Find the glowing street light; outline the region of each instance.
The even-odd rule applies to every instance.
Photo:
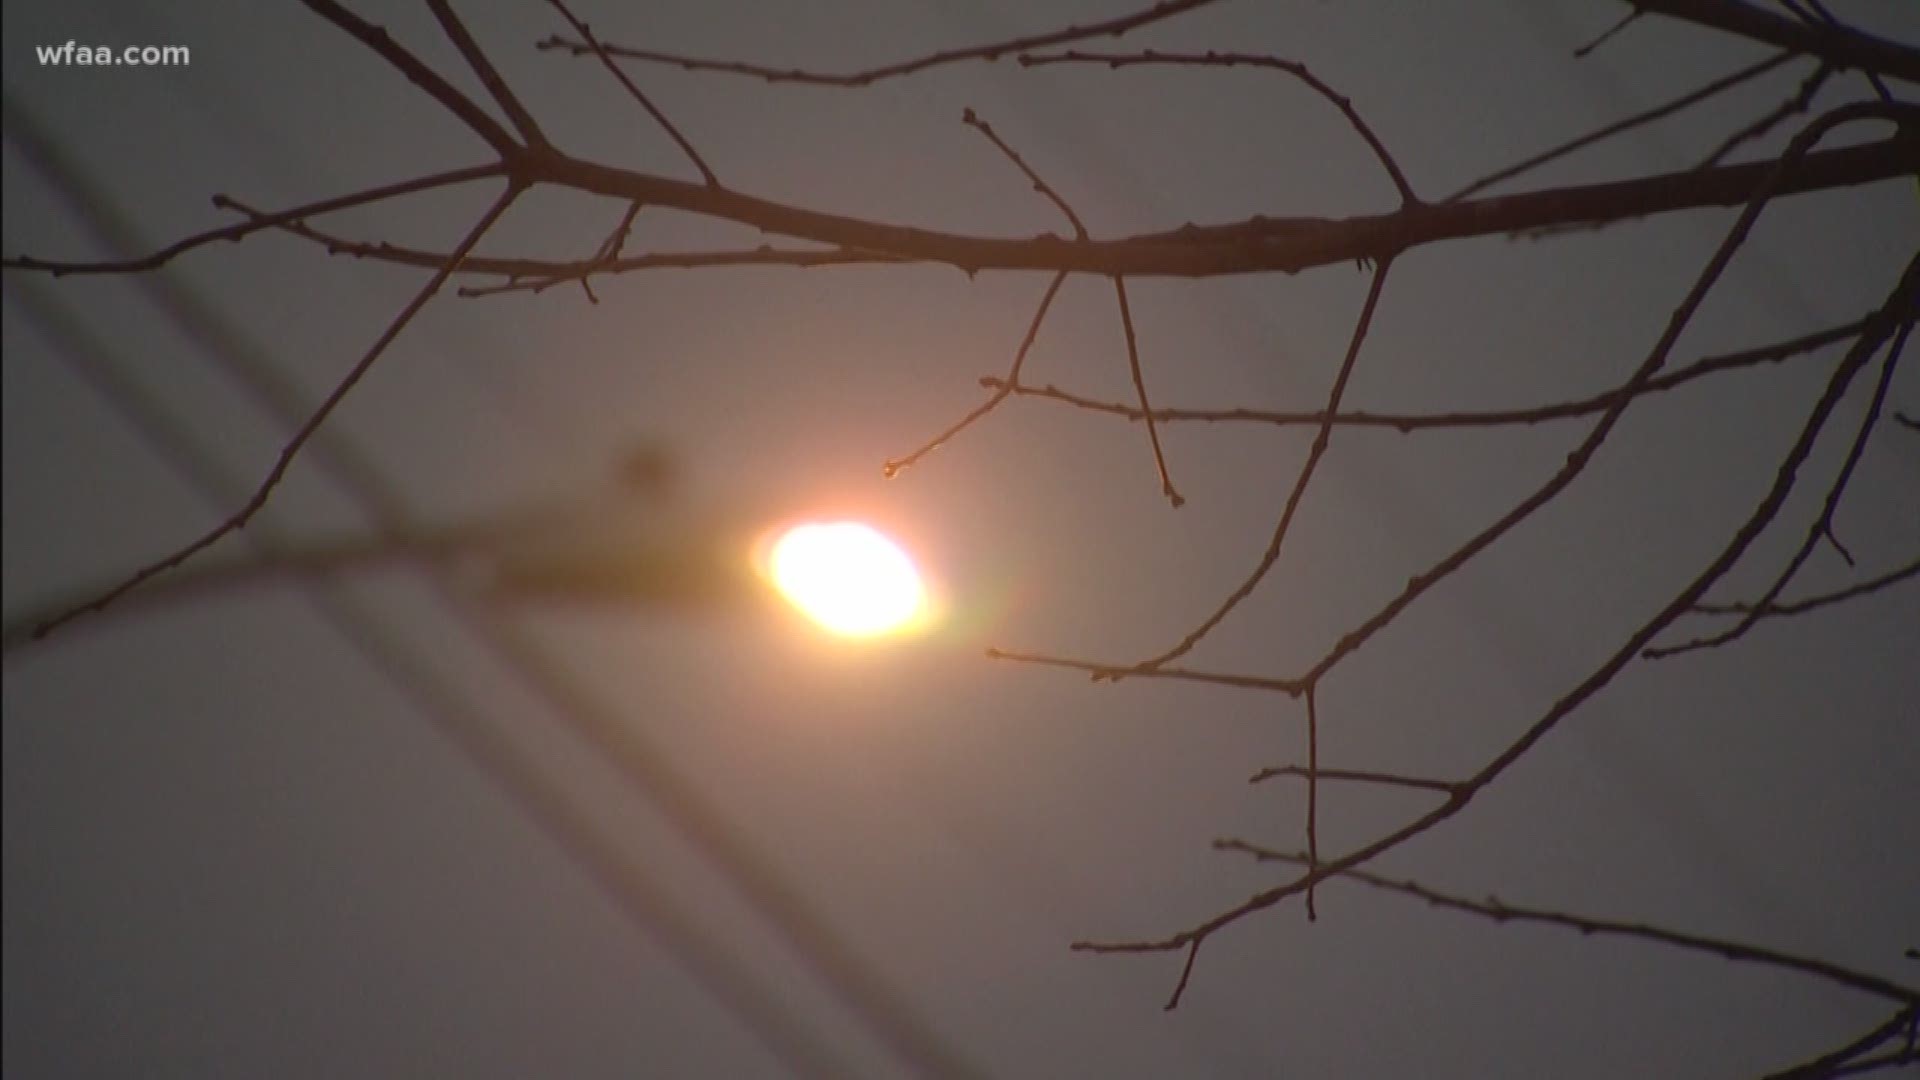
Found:
[[[798,610],[828,631],[842,636],[864,638],[911,632],[927,623],[930,605],[927,590],[913,561],[897,543],[867,524],[851,521],[805,523],[785,529],[772,543],[765,559],[765,571],[776,589]]]

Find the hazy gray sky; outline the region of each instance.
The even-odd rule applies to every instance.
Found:
[[[1256,425],[1162,425],[1182,510],[1165,505],[1142,427],[1039,400],[1019,398],[891,482],[879,470],[960,416],[1007,365],[1045,285],[1043,275],[865,268],[647,272],[539,294],[434,301],[332,420],[428,521],[610,495],[617,460],[650,439],[681,455],[687,495],[664,522],[855,508],[895,527],[940,577],[952,604],[946,628],[923,641],[846,648],[779,614],[533,609],[513,618],[585,691],[655,743],[945,1039],[993,1076],[1752,1075],[1843,1043],[1892,1009],[1825,983],[1654,946],[1488,922],[1337,882],[1320,889],[1315,923],[1292,901],[1221,932],[1203,951],[1181,1008],[1162,1012],[1182,958],[1070,954],[1070,940],[1165,936],[1286,878],[1208,847],[1219,835],[1300,848],[1303,793],[1245,778],[1303,755],[1302,704],[1274,695],[1161,681],[1116,685],[983,659],[986,645],[1130,662],[1168,647],[1215,606],[1257,559],[1311,434]],[[103,619],[5,661],[5,1070],[9,1076],[757,1076],[785,1067],[659,938],[638,931],[289,584]],[[1911,584],[1695,656],[1633,667],[1455,819],[1380,860],[1378,870],[1460,893],[1728,936],[1915,983],[1920,889],[1915,591]],[[1343,215],[1391,209],[1395,194],[1331,108],[1272,73],[1044,68],[964,64],[854,92],[631,68],[729,186],[803,206],[993,235],[1065,229],[1050,206],[959,117],[973,107],[1104,235],[1266,215]],[[1321,763],[1450,778],[1475,771],[1696,574],[1761,496],[1831,369],[1834,353],[1709,381],[1637,406],[1572,491],[1414,608],[1319,691]],[[22,1],[5,6],[5,91],[154,243],[222,222],[213,192],[270,208],[486,159],[486,148],[360,46],[295,4]],[[1231,49],[1296,57],[1354,101],[1427,197],[1765,55],[1759,47],[1648,18],[1583,62],[1568,57],[1624,4],[1224,2],[1106,48]],[[1712,210],[1542,241],[1479,240],[1416,250],[1397,264],[1347,399],[1375,411],[1513,407],[1605,390],[1637,366],[1734,213]],[[1204,668],[1288,675],[1556,469],[1586,430],[1582,423],[1469,433],[1340,429],[1276,573],[1191,658]],[[4,606],[13,614],[149,559],[224,517],[77,377],[8,274],[4,348]],[[902,1070],[694,849],[537,703],[412,576],[379,571],[341,586],[582,799],[605,834],[860,1075]],[[1155,404],[1311,410],[1321,404],[1369,279],[1339,266],[1296,276],[1128,284]],[[1860,316],[1879,303],[1920,241],[1920,203],[1904,181],[1787,200],[1770,209],[1675,359],[1766,343]],[[575,3],[604,40],[834,71],[1121,13],[1119,2]],[[267,348],[265,360],[317,402],[419,285],[422,275],[263,235],[197,252],[163,271]],[[67,278],[52,287],[90,334],[248,487],[286,438],[128,278]],[[574,152],[681,178],[697,175],[599,66],[532,48],[564,25],[545,4],[466,4],[472,29],[556,140]],[[1836,525],[1860,566],[1818,550],[1795,592],[1825,590],[1908,561],[1920,546],[1914,433],[1888,427],[1870,445]],[[1675,170],[1798,86],[1800,61],[1687,117],[1545,169],[1522,187]],[[1028,358],[1027,378],[1111,401],[1133,393],[1109,282],[1070,279]],[[1715,596],[1737,600],[1765,588],[1813,516],[1867,399],[1858,381],[1780,520]],[[4,252],[98,256],[67,204],[14,148],[8,128]],[[488,252],[583,256],[619,219],[620,207],[536,192],[482,246]],[[328,219],[341,232],[447,249],[485,204],[470,190]],[[366,528],[347,491],[302,458],[262,519],[291,536]],[[1322,788],[1321,848],[1346,852],[1431,805],[1411,793]],[[188,67],[87,69],[39,65],[34,47],[66,42],[188,46]],[[354,5],[466,88],[473,83],[422,7]],[[748,231],[648,210],[630,249],[760,244]],[[1908,4],[1834,4],[1890,38],[1920,41]],[[1889,400],[1920,412],[1911,365]],[[1850,75],[1822,103],[1866,92]]]

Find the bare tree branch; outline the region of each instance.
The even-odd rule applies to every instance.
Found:
[[[56,261],[23,256],[4,259],[4,268],[47,272],[57,277],[73,274],[115,274],[151,271],[194,249],[221,241],[236,241],[266,229],[299,227],[306,218],[378,203],[406,195],[507,175],[505,166],[497,163],[454,170],[371,188],[275,212],[246,211],[250,220],[189,236],[146,255],[135,258],[97,261]],[[215,195],[212,203],[218,208],[240,208],[240,204],[226,195]],[[449,259],[436,255],[434,265],[444,265]],[[10,121],[14,110],[10,103],[6,106]]]
[[[1620,18],[1606,30],[1573,51],[1574,59],[1583,59],[1619,34],[1640,18],[1645,12],[1639,8],[1634,8]]]
[[[1333,416],[1338,413],[1345,391],[1371,324],[1392,262],[1390,258],[1380,262],[1372,277],[1368,292],[1350,337],[1346,353],[1328,396],[1321,423],[1264,551],[1254,569],[1216,609],[1174,646],[1138,666],[1147,669],[1155,669],[1189,652],[1236,607],[1253,592],[1278,560],[1284,542],[1319,464],[1329,448]],[[1303,681],[1310,696],[1318,676],[1311,676]]]
[[[1920,298],[1920,256],[1915,257],[1874,319],[1833,374],[1796,441],[1781,462],[1771,487],[1718,555],[1698,575],[1581,682],[1566,693],[1516,739],[1458,787],[1443,805],[1281,886],[1265,890],[1188,929],[1163,938],[1113,942],[1077,941],[1074,949],[1106,953],[1162,952],[1185,948],[1246,917],[1300,893],[1327,877],[1353,869],[1449,820],[1570,715],[1610,683],[1654,637],[1693,606],[1737,561],[1778,513],[1830,415],[1854,379],[1886,339],[1892,336]],[[1643,379],[1655,374],[1680,332],[1717,281],[1778,187],[1780,179],[1820,138],[1842,124],[1877,115],[1879,106],[1855,105],[1831,111],[1798,134],[1776,166],[1776,178],[1757,191],[1679,305],[1636,378]],[[1357,645],[1350,634],[1306,677],[1308,686]],[[1493,533],[1491,529],[1442,562],[1440,568],[1456,565]],[[1612,413],[1595,432],[1601,438],[1618,414]],[[1581,451],[1590,454],[1600,441],[1591,435]],[[1388,608],[1404,607],[1405,594]]]
[[[517,159],[524,148],[487,113],[410,52],[398,44],[384,28],[367,22],[334,0],[299,0],[309,9],[359,41],[450,112],[491,147],[505,163]]]
[[[1363,770],[1321,768],[1311,765],[1304,767],[1291,765],[1264,768],[1249,778],[1249,783],[1257,783],[1280,777],[1294,777],[1311,780],[1351,781],[1361,783],[1432,791],[1451,795],[1458,786],[1455,782]]]
[[[74,619],[102,610],[151,578],[182,565],[192,557],[245,526],[264,505],[290,467],[296,455],[414,317],[437,292],[466,255],[509,208],[523,188],[512,182],[466,234],[447,264],[422,287],[284,446],[273,466],[245,505],[198,538],[127,576],[122,582],[91,600],[37,624],[32,635],[41,639]]]
[[[1694,611],[1704,614],[1756,615],[1760,618],[1793,616],[1821,609],[1880,591],[1920,574],[1920,556],[1900,567],[1843,589],[1790,602],[1775,601],[1764,605],[1744,602],[1727,604],[1697,604]]]
[[[503,79],[453,10],[449,0],[426,0],[428,7],[446,35],[495,101],[506,114],[528,147],[545,148],[550,144],[532,116]]]
[[[1910,1004],[1880,1024],[1849,1043],[1808,1061],[1768,1075],[1764,1080],[1828,1080],[1839,1077],[1856,1075],[1918,1060],[1912,1040],[1913,1025],[1920,1008]],[[1863,1059],[1864,1055],[1900,1036],[1904,1030],[1907,1034],[1906,1046],[1883,1058]]]
[[[698,170],[709,187],[721,187],[720,181],[702,157],[678,129],[611,59],[606,50],[598,41],[587,24],[575,17],[562,0],[548,0],[569,23],[591,51],[622,86],[643,108],[680,148]]]
[[[1775,107],[1729,136],[1702,160],[1701,167],[1710,167],[1717,164],[1743,144],[1762,138],[1784,121],[1807,112],[1814,98],[1836,70],[1830,66],[1822,64],[1806,77],[1796,92]]]
[[[1636,8],[1817,57],[1838,67],[1853,68],[1910,82],[1920,82],[1920,49],[1883,39],[1841,25],[1810,24],[1781,17],[1740,0],[1630,0]]]
[[[1820,512],[1793,556],[1761,597],[1735,626],[1723,632],[1674,646],[1648,649],[1644,655],[1649,659],[1658,659],[1700,649],[1716,647],[1741,637],[1763,617],[1762,613],[1771,607],[1809,557],[1823,537],[1831,537],[1833,518],[1880,414],[1903,349],[1913,325],[1910,317],[1896,333],[1864,417]]]
[[[1592,396],[1525,408],[1437,413],[1379,413],[1359,410],[1338,412],[1247,409],[1158,408],[1152,413],[1157,422],[1258,423],[1279,426],[1317,426],[1331,417],[1334,426],[1389,428],[1405,433],[1450,429],[1529,425],[1576,418],[1605,410],[1626,399],[1660,393],[1711,375],[1806,356],[1821,348],[1855,337],[1866,325],[1865,318],[1771,345],[1700,359],[1678,370],[1649,379],[1636,390],[1629,383]],[[989,376],[981,381],[990,388],[1053,401],[1091,411],[1120,416],[1134,422],[1142,418],[1139,408],[1125,403],[1097,401],[1050,385],[1038,386]]]
[[[840,74],[815,72],[732,61],[701,58],[614,45],[604,47],[608,55],[640,62],[668,65],[684,70],[748,76],[772,83],[792,83],[848,88],[858,88],[948,64],[978,60],[991,61],[1026,50],[1051,47],[1102,36],[1117,37],[1207,5],[1215,0],[1163,0],[1135,13],[1084,26],[1072,26],[1039,34],[957,49],[945,50],[856,72]],[[541,50],[561,50],[578,57],[594,51],[590,43],[553,36],[536,44]]]
[[[1773,162],[1759,162],[1445,204],[1424,204],[1381,214],[1338,219],[1252,219],[1228,225],[1199,226],[1112,240],[1066,240],[1050,236],[1015,239],[980,237],[877,222],[811,210],[556,154],[515,158],[513,167],[530,182],[569,187],[581,192],[688,212],[795,238],[905,260],[934,262],[968,271],[1009,270],[1067,271],[1097,275],[1203,277],[1275,271],[1296,272],[1316,267],[1373,260],[1414,247],[1475,236],[1500,236],[1535,228],[1745,203],[1774,170]],[[1875,116],[1901,124],[1901,131],[1882,141],[1811,154],[1776,190],[1781,195],[1870,183],[1920,172],[1920,106],[1887,105]],[[115,264],[69,263],[62,269],[120,270]],[[9,268],[46,269],[49,263],[15,258]]]
[[[1149,52],[1125,54],[1072,51],[1055,54],[1023,53],[1018,60],[1024,68],[1061,64],[1098,64],[1113,69],[1149,65],[1164,65],[1207,68],[1253,67],[1283,72],[1301,82],[1335,107],[1374,154],[1399,194],[1404,206],[1416,206],[1420,201],[1394,157],[1348,99],[1315,75],[1302,63],[1273,56],[1211,51],[1202,54]]]
[[[1705,935],[1692,934],[1648,925],[1508,904],[1492,897],[1479,901],[1433,889],[1411,880],[1397,880],[1363,870],[1349,870],[1338,876],[1386,892],[1418,899],[1433,907],[1483,916],[1499,923],[1535,923],[1572,929],[1584,935],[1628,937],[1692,951],[1714,954],[1731,961],[1760,964],[1823,979],[1834,984],[1911,1007],[1920,1002],[1920,990],[1822,960]],[[1311,867],[1314,860],[1307,854],[1281,852],[1238,839],[1215,840],[1215,850],[1247,854],[1260,861]]]
[[[1700,102],[1750,81],[1794,59],[1796,54],[1790,51],[1783,51],[1644,111],[1606,125],[1473,181],[1447,198],[1445,202],[1455,202],[1610,138],[1678,113]],[[1643,13],[1636,8],[1627,18],[1632,19]]]

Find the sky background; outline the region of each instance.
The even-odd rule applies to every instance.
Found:
[[[1166,648],[1208,613],[1257,559],[1311,434],[1256,425],[1163,425],[1168,465],[1188,505],[1168,508],[1138,425],[1019,398],[891,482],[880,471],[980,401],[977,377],[1005,371],[1046,278],[889,267],[648,272],[534,295],[435,300],[331,421],[429,521],[581,501],[649,529],[852,509],[894,527],[942,581],[950,619],[928,639],[852,649],[783,614],[550,606],[513,610],[512,624],[683,772],[904,998],[985,1073],[1008,1076],[1751,1075],[1846,1042],[1891,1010],[1825,983],[1653,946],[1491,922],[1332,882],[1311,925],[1291,901],[1211,940],[1179,1010],[1162,1012],[1181,958],[1071,954],[1070,940],[1165,936],[1289,875],[1208,849],[1218,835],[1300,848],[1303,793],[1246,777],[1304,754],[1302,704],[1275,695],[1165,682],[1111,684],[984,659],[987,645],[1129,662]],[[5,1070],[8,1076],[780,1076],[786,1068],[656,935],[640,932],[289,583],[96,621],[5,660]],[[1920,637],[1911,584],[1687,658],[1634,666],[1452,821],[1379,860],[1380,871],[1460,893],[1722,935],[1915,980],[1919,742],[1911,737]],[[1337,113],[1271,73],[1045,68],[967,64],[851,92],[651,69],[634,75],[731,187],[809,207],[990,235],[1065,229],[1050,206],[959,117],[975,108],[1104,236],[1263,214],[1347,215],[1391,209],[1395,194]],[[1829,372],[1832,353],[1709,381],[1637,406],[1570,492],[1410,610],[1320,690],[1321,763],[1452,778],[1475,771],[1697,573],[1761,496]],[[295,4],[22,1],[4,8],[5,91],[155,243],[222,222],[213,192],[270,208],[486,159],[478,141],[357,44]],[[1303,60],[1359,107],[1426,197],[1761,57],[1759,46],[1648,18],[1583,62],[1568,53],[1617,18],[1620,4],[1225,2],[1115,46],[1268,52]],[[1734,214],[1711,210],[1533,243],[1488,238],[1415,250],[1397,263],[1347,400],[1375,411],[1520,406],[1605,390],[1637,365]],[[1192,658],[1205,668],[1288,675],[1557,468],[1584,425],[1482,432],[1338,431],[1280,566]],[[223,517],[77,377],[6,275],[3,584],[7,617],[167,551]],[[375,571],[340,585],[575,793],[610,838],[862,1076],[902,1070],[694,849],[502,668],[411,571]],[[1128,283],[1146,376],[1157,405],[1318,408],[1368,283],[1344,265],[1292,276]],[[576,6],[605,41],[836,71],[1121,13],[1127,4],[969,0],[781,5],[711,0]],[[1680,345],[1676,360],[1768,342],[1858,317],[1879,304],[1920,239],[1920,200],[1901,182],[1778,202]],[[164,270],[263,345],[263,359],[317,402],[422,280],[267,234],[199,251]],[[57,282],[84,329],[249,487],[286,438],[127,278]],[[531,47],[563,26],[544,4],[466,5],[475,34],[558,143],[578,154],[691,179],[686,161],[598,66]],[[1860,570],[1819,549],[1796,589],[1817,592],[1905,562],[1920,545],[1914,434],[1887,426],[1869,448],[1836,524]],[[1799,62],[1684,118],[1545,169],[1523,187],[1675,170],[1799,85]],[[1027,377],[1112,401],[1132,392],[1109,283],[1070,279],[1027,361]],[[1859,379],[1784,514],[1717,595],[1745,599],[1770,581],[1816,509],[1871,388]],[[70,209],[10,142],[4,163],[6,254],[98,256]],[[621,208],[536,191],[482,249],[573,258],[594,250]],[[340,233],[448,249],[490,197],[478,187],[328,219]],[[367,528],[346,490],[303,458],[262,519],[288,536]],[[1348,851],[1430,805],[1409,793],[1321,789],[1321,850]],[[31,49],[66,42],[189,46],[187,68],[44,68]],[[617,461],[645,442],[672,446],[684,468],[683,497],[661,508],[616,491]],[[473,83],[422,8],[369,2],[358,9],[466,88]],[[629,249],[759,244],[748,231],[648,210]],[[1892,0],[1834,5],[1889,37],[1920,40],[1920,14]],[[1920,412],[1911,367],[1889,400]],[[1861,95],[1858,78],[1835,80],[1822,102]]]

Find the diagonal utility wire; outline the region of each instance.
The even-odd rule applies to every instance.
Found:
[[[425,576],[440,603],[489,651],[502,668],[512,672],[563,720],[569,730],[616,769],[625,781],[695,847],[739,895],[789,943],[811,972],[868,1032],[916,1074],[940,1077],[974,1076],[982,1073],[888,985],[690,780],[681,774],[618,710],[590,695],[529,631],[501,613],[462,594],[444,573],[430,572]],[[142,274],[133,278],[219,369],[290,429],[304,422],[311,408],[300,391],[259,359],[266,353],[192,291],[164,274]],[[3,122],[8,137],[107,252],[143,252],[148,245],[108,197],[59,149],[28,110],[7,99]],[[416,528],[405,502],[374,461],[359,452],[335,427],[322,427],[308,447],[313,463],[348,490],[381,530],[403,535]]]
[[[460,690],[428,664],[367,605],[334,588],[324,573],[301,576],[300,584],[319,617],[401,693],[406,701],[503,793],[523,815],[609,896],[624,917],[673,955],[687,973],[733,1015],[786,1067],[799,1076],[833,1078],[849,1075],[847,1063],[699,921],[650,880],[641,865],[607,836],[578,798],[498,728],[485,722]],[[8,293],[35,332],[54,347],[57,360],[108,405],[211,506],[222,509],[247,496],[247,485],[222,471],[218,454],[167,412],[166,406],[124,374],[110,350],[39,279],[12,281]],[[286,542],[264,521],[242,535],[265,558],[285,550]]]

